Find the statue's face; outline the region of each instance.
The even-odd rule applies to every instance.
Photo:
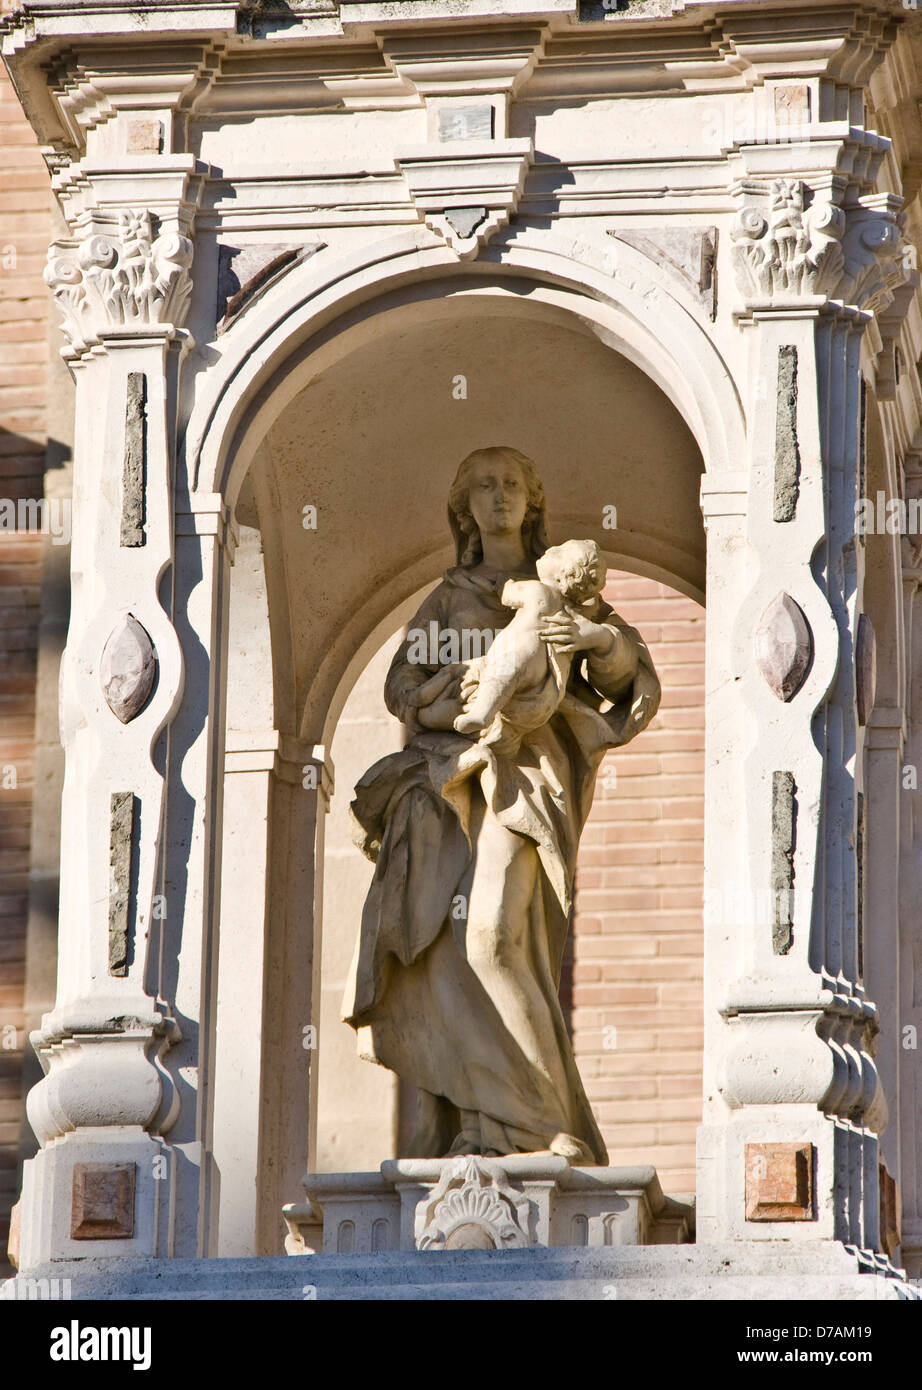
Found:
[[[468,506],[482,536],[505,536],[520,533],[527,508],[527,488],[519,465],[513,461],[497,461],[481,460],[475,466],[471,476]]]

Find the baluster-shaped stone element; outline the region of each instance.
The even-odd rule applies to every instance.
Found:
[[[107,704],[122,723],[129,723],[144,708],[152,689],[156,671],[156,655],[150,638],[144,627],[129,613],[113,630],[105,644],[100,662],[100,680]]]
[[[775,695],[784,702],[790,701],[800,688],[809,668],[813,651],[812,633],[801,609],[787,593],[778,595],[764,612],[757,628],[754,642],[756,663],[760,672]]]
[[[99,339],[100,334],[122,325],[169,324],[178,327],[183,322],[191,293],[189,270],[193,255],[192,241],[174,232],[155,235],[150,211],[122,211],[110,235],[94,234],[81,241],[67,239],[55,242],[50,249],[44,276],[64,317],[62,328],[77,353]]]

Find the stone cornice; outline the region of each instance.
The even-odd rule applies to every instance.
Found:
[[[687,0],[671,12],[613,11],[600,22],[584,23],[575,0],[470,1],[480,28],[458,27],[466,0],[447,0],[444,17],[436,4],[318,0],[275,12],[270,5],[214,3],[172,4],[28,0],[23,9],[0,26],[4,53],[20,96],[42,142],[74,154],[83,148],[84,133],[120,110],[187,109],[224,116],[258,110],[368,109],[419,105],[439,83],[439,51],[448,46],[453,71],[469,59],[474,91],[489,68],[518,100],[537,101],[606,96],[750,92],[782,79],[858,88],[867,82],[899,30],[900,15],[891,16],[877,3],[791,5],[768,16],[755,0],[706,5]],[[834,105],[833,97],[814,93],[816,107]],[[163,149],[184,149],[167,130]],[[812,119],[833,120],[830,109]],[[412,17],[419,27],[401,30]]]

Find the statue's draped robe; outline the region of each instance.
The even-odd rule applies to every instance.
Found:
[[[586,1144],[599,1164],[608,1158],[579,1078],[557,993],[568,924],[579,837],[592,801],[596,771],[605,750],[626,743],[654,717],[661,690],[643,639],[605,605],[598,620],[617,629],[618,637],[608,658],[576,654],[563,701],[546,725],[527,734],[514,757],[479,748],[456,732],[421,729],[407,697],[440,668],[408,661],[409,638],[396,653],[385,684],[386,707],[410,730],[406,748],[377,762],[358,783],[352,809],[363,851],[376,862],[344,1008],[345,1019],[359,1031],[359,1051],[460,1112],[458,1127],[477,1134],[484,1151],[545,1150],[557,1133],[571,1134]],[[533,1001],[537,990],[546,1016],[536,1021],[548,1055],[534,1056],[534,1044],[518,1037],[491,994],[488,972],[477,973],[466,952],[465,894],[477,854],[476,827],[486,816],[534,844],[539,866],[526,920],[509,924],[526,942],[517,968],[530,972],[526,996]],[[427,598],[410,627],[457,631],[503,628],[514,615],[498,599],[507,575],[485,577],[456,566]],[[496,881],[497,913],[506,912],[503,881]]]

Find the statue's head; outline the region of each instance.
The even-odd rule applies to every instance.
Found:
[[[585,603],[600,594],[606,582],[606,570],[599,547],[594,540],[571,540],[546,550],[536,566],[539,579],[556,587],[568,602],[578,605]]]
[[[505,527],[521,529],[527,556],[536,560],[547,549],[544,490],[533,461],[515,449],[503,445],[473,451],[461,463],[450,491],[448,507],[450,525],[455,538],[458,563],[469,569],[482,560],[481,524],[499,530]]]

